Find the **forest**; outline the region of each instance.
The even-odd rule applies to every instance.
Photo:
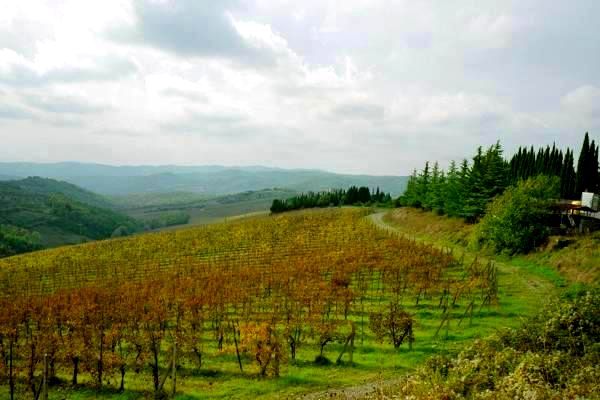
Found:
[[[454,217],[460,217],[473,223],[484,215],[488,204],[492,199],[501,194],[510,186],[526,179],[540,175],[559,178],[557,198],[570,199],[579,199],[583,191],[597,192],[600,187],[599,162],[599,147],[594,140],[590,141],[586,132],[575,171],[573,150],[567,148],[564,153],[554,145],[550,147],[540,148],[536,151],[532,148],[519,148],[518,152],[509,160],[503,159],[503,150],[499,142],[485,150],[480,147],[470,163],[465,158],[458,167],[457,162],[451,162],[447,172],[440,169],[437,162],[432,166],[428,161],[420,172],[414,171],[408,182],[407,191],[397,199],[399,205],[421,208]]]

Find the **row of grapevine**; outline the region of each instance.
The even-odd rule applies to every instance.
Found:
[[[365,220],[361,210],[313,212],[247,221],[206,228],[144,236],[36,253],[4,260],[2,264],[4,293],[0,298],[0,379],[6,383],[11,394],[27,392],[36,399],[58,375],[69,375],[72,383],[77,385],[80,373],[92,378],[99,388],[110,379],[124,389],[127,373],[148,374],[149,388],[158,394],[163,392],[168,378],[174,383],[179,368],[201,368],[209,348],[234,352],[241,371],[251,359],[258,374],[278,376],[282,363],[293,362],[299,349],[309,345],[318,349],[317,359],[323,357],[327,345],[333,342],[343,343],[338,362],[347,356],[351,363],[359,324],[362,331],[366,319],[372,335],[397,347],[414,342],[413,318],[405,306],[425,301],[440,312],[440,329],[449,323],[452,307],[464,304],[464,317],[472,315],[475,308],[496,301],[497,286],[494,266],[474,262],[465,266],[449,252],[422,245],[376,229]],[[112,258],[105,253],[119,249]]]

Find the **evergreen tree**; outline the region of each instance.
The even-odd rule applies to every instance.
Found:
[[[418,177],[417,182],[417,201],[415,205],[417,207],[423,207],[423,203],[427,197],[431,177],[430,174],[430,169],[429,162],[427,161],[424,168],[421,173]]]
[[[561,198],[567,199],[571,199],[575,198],[575,176],[576,178],[575,170],[573,164],[573,151],[567,148],[562,165],[560,176],[560,192]]]
[[[574,166],[574,152],[568,148],[565,153],[558,149],[555,143],[551,147],[539,148],[536,152],[533,147],[528,149],[520,147],[517,152],[511,159],[508,166],[509,174],[509,182],[514,185],[520,181],[538,175],[556,176],[560,178],[560,194],[562,198],[573,199],[578,199],[583,190],[600,191],[600,174],[597,167],[598,157],[598,147],[593,140],[590,144],[589,135],[586,133],[581,150],[576,170]]]
[[[423,208],[434,211],[440,214],[444,214],[444,198],[443,200],[444,193],[445,177],[443,171],[441,171],[437,162],[435,162],[434,166],[431,173],[431,177],[426,196],[423,202]]]
[[[484,191],[488,200],[488,201],[500,194],[504,192],[508,184],[509,171],[508,166],[503,157],[503,149],[498,141],[494,146],[490,147],[486,152],[484,160],[485,160],[484,179]],[[546,153],[549,159],[549,147]]]
[[[525,169],[522,179],[527,179],[530,177],[534,176],[535,172],[536,159],[535,152],[533,146],[531,146],[527,155]]]
[[[405,206],[416,207],[418,203],[418,179],[417,170],[415,169],[409,178],[406,189],[402,196],[400,196],[399,201],[401,205]]]
[[[591,153],[590,151],[589,136],[586,131],[577,166],[576,180],[575,189],[577,195],[589,189],[590,179],[590,157]]]
[[[361,203],[366,204],[370,202],[371,201],[371,197],[369,188],[365,187],[360,187],[358,190],[358,202]]]
[[[474,156],[472,165],[469,171],[469,176],[465,186],[465,190],[464,205],[461,214],[462,217],[470,221],[474,221],[482,214],[485,207],[486,201],[484,182],[485,169],[483,152],[481,146],[477,150],[476,156]]]
[[[593,139],[590,146],[590,151],[589,168],[590,172],[589,185],[589,190],[596,193],[600,191],[600,185],[599,156],[600,146],[596,146]]]
[[[483,215],[488,202],[504,191],[508,184],[509,178],[509,167],[502,156],[503,152],[500,143],[491,146],[484,154],[480,146],[475,156],[464,187],[463,207],[461,212],[461,216],[466,219],[473,222]]]
[[[443,207],[446,214],[453,217],[459,216],[462,208],[462,195],[460,173],[457,168],[456,163],[452,161],[449,168],[444,187],[443,200]]]

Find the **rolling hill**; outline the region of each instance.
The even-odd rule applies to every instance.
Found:
[[[288,189],[300,192],[325,190],[333,188],[346,188],[352,185],[361,186],[376,187],[395,196],[403,193],[408,177],[395,176],[346,175],[317,170],[290,170],[257,166],[243,167],[203,166],[114,166],[80,163],[58,163],[48,164],[26,163],[0,163],[0,175],[25,177],[32,176],[39,176],[66,181],[91,191],[105,195],[124,195],[144,193],[192,192],[213,196],[224,195],[276,187]]]
[[[39,178],[30,178],[18,181],[0,182],[0,256],[4,256],[45,247],[52,247],[64,244],[70,244],[111,237],[115,232],[120,235],[134,232],[142,229],[142,224],[132,218],[107,208],[111,204],[106,199],[68,183]]]
[[[46,195],[58,193],[65,195],[71,199],[91,206],[103,208],[114,208],[114,204],[107,198],[69,183],[47,178],[42,178],[38,176],[34,176],[12,182],[15,185],[28,192]]]

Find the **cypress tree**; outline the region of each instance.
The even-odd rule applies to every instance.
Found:
[[[586,131],[577,166],[576,181],[575,188],[577,195],[589,189],[588,187],[590,183],[589,178],[590,170],[589,172],[590,164],[590,153],[589,136]]]
[[[575,176],[573,151],[571,149],[567,149],[564,159],[562,167],[560,176],[561,180],[561,197],[567,199],[573,199],[575,196]]]
[[[536,158],[535,152],[533,146],[531,146],[528,157],[527,166],[526,172],[523,178],[523,179],[527,179],[535,174]]]
[[[370,191],[368,187],[361,186],[358,190],[357,197],[358,195],[358,202],[365,204],[370,202],[371,198]]]
[[[600,146],[596,146],[593,139],[590,146],[589,171],[590,176],[589,181],[589,190],[593,192],[599,192],[600,190],[599,154]]]

